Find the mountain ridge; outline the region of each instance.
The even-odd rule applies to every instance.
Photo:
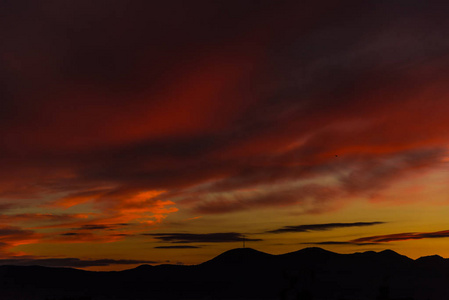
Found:
[[[133,299],[150,299],[160,300],[183,299],[267,299],[277,300],[282,299],[281,294],[287,291],[310,294],[317,300],[366,299],[411,299],[415,300],[446,299],[449,294],[449,287],[446,283],[449,279],[449,260],[436,256],[427,257],[414,260],[391,250],[375,252],[370,251],[347,254],[341,254],[315,247],[309,247],[292,252],[274,255],[250,248],[237,248],[226,251],[209,260],[197,265],[177,265],[173,264],[145,265],[122,271],[94,272],[75,269],[35,266],[16,266],[8,265],[0,266],[0,299],[56,300],[65,299],[74,300]],[[385,292],[386,285],[391,296],[390,298],[376,298],[380,287]]]
[[[235,248],[225,251],[210,259],[198,264],[186,265],[183,266],[193,266],[211,262],[218,259],[228,258],[236,259],[241,256],[255,254],[261,257],[283,257],[301,255],[313,255],[318,256],[322,255],[335,256],[345,256],[368,255],[373,255],[394,256],[408,259],[413,261],[430,260],[440,260],[449,261],[449,259],[436,254],[423,256],[413,259],[389,249],[382,250],[377,252],[370,250],[362,252],[346,253],[338,253],[318,247],[306,247],[295,251],[279,254],[272,254],[251,248],[248,247],[244,248]],[[60,266],[52,266],[42,265],[34,263],[34,264],[25,265],[21,264],[10,264],[0,265],[0,268],[8,266],[17,267],[39,267],[55,269],[68,269],[79,270],[87,272],[120,272],[143,268],[161,266],[170,266],[172,265],[177,266],[180,264],[171,264],[167,263],[159,264],[142,264],[136,267],[118,271],[95,271],[85,270],[80,268]]]

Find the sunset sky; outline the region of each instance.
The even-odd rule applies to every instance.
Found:
[[[249,1],[4,0],[0,6],[0,264],[35,264],[83,268],[90,270],[122,270],[146,263],[197,264],[246,242],[246,246],[275,255],[314,246],[341,253],[391,249],[413,258],[434,254],[449,258],[449,6],[440,1],[389,0],[355,1]]]

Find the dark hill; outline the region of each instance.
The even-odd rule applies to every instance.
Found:
[[[281,297],[296,295],[293,299],[337,300],[342,299],[411,299],[420,300],[449,298],[449,264],[447,260],[438,256],[425,257],[414,260],[389,250],[376,253],[372,251],[350,254],[338,254],[318,248],[308,248],[280,255],[273,255],[248,248],[240,248],[227,251],[208,261],[196,266],[164,265],[155,266],[143,265],[134,269],[118,272],[91,272],[65,268],[53,268],[34,266],[0,266],[0,299],[59,300],[144,299],[290,299]]]
[[[415,261],[421,264],[444,264],[446,263],[446,259],[438,255],[433,255],[429,256],[425,256],[419,258]]]
[[[330,251],[317,247],[307,247],[309,248],[304,248],[297,251],[292,252],[280,255],[285,257],[292,256],[299,256],[299,255],[311,257],[316,257],[333,256],[340,255],[338,254]]]
[[[235,249],[229,250],[208,261],[203,263],[202,265],[206,266],[228,266],[233,265],[256,264],[263,263],[269,261],[274,256],[251,248],[237,248]]]

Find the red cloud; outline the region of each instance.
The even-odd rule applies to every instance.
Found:
[[[42,222],[40,228],[62,228],[66,234],[82,226],[119,223],[156,224],[178,209],[189,209],[196,213],[216,214],[284,206],[300,207],[303,213],[319,213],[338,208],[354,197],[371,197],[411,174],[421,174],[442,165],[447,157],[448,95],[446,63],[448,22],[446,16],[435,13],[431,22],[425,12],[412,7],[392,11],[388,23],[380,13],[394,4],[380,3],[380,10],[372,10],[370,5],[358,4],[352,8],[353,18],[347,18],[347,8],[330,1],[312,5],[304,10],[294,3],[275,4],[213,3],[180,8],[158,4],[158,9],[143,9],[132,4],[123,5],[113,1],[110,8],[91,3],[87,11],[70,2],[68,11],[58,9],[17,10],[7,18],[0,31],[7,41],[0,57],[2,108],[0,112],[0,133],[3,145],[0,150],[0,198],[2,211],[14,200],[34,212],[14,211],[0,217],[5,224],[20,222]],[[89,240],[98,233],[60,237]],[[61,214],[62,209],[75,209],[78,214]],[[135,229],[119,233],[132,235]]]
[[[63,214],[41,213],[23,213],[21,214],[11,214],[5,215],[7,214],[0,215],[0,224],[7,224],[28,223],[26,224],[33,223],[48,223],[55,224],[53,223],[59,224],[69,222],[78,222],[85,219],[89,218],[89,214]]]
[[[48,236],[47,238],[54,242],[70,243],[89,242],[112,242],[124,239],[129,235],[133,235],[147,229],[148,225],[155,225],[161,222],[168,214],[176,212],[178,210],[171,201],[157,199],[164,191],[147,191],[143,192],[123,191],[120,193],[107,193],[103,192],[99,193],[93,193],[87,192],[83,194],[90,196],[98,213],[91,213],[87,215],[81,215],[81,218],[61,218],[59,221],[52,224],[38,227],[41,229],[51,228],[64,230]],[[72,202],[70,197],[66,197],[51,204],[50,206],[57,206],[66,207],[67,201],[75,205],[80,203]]]
[[[42,235],[30,230],[26,230],[19,227],[7,226],[3,226],[5,227],[0,227],[0,256],[9,256],[13,254],[9,252],[11,248],[19,245],[26,244],[35,243],[39,241]]]

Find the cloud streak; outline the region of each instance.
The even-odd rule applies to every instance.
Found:
[[[384,222],[375,221],[377,222],[363,222],[341,223],[331,223],[315,224],[311,224],[292,226],[285,226],[281,228],[273,230],[267,231],[269,233],[274,233],[297,232],[303,232],[320,231],[324,231],[336,229],[340,228],[359,227],[371,226],[375,225],[386,224]]]
[[[202,247],[186,245],[179,246],[181,245],[172,245],[170,246],[157,246],[153,248],[158,249],[195,249],[200,248]]]
[[[449,230],[443,230],[445,231],[429,232],[421,232],[403,233],[384,235],[373,236],[360,238],[354,240],[351,242],[366,242],[381,243],[399,241],[415,240],[422,239],[442,238],[449,237]]]
[[[374,245],[387,243],[401,241],[419,240],[424,239],[444,238],[449,237],[449,230],[442,230],[444,231],[428,232],[417,232],[401,233],[382,235],[363,237],[347,241],[326,241],[318,242],[304,243],[304,244],[327,245]]]
[[[75,258],[46,258],[38,259],[40,258],[23,259],[19,258],[17,259],[0,259],[0,265],[8,265],[29,266],[33,266],[35,265],[49,267],[71,267],[75,268],[96,267],[100,266],[121,265],[148,264],[158,263],[156,261],[140,260],[123,260],[108,259],[86,260]]]
[[[302,243],[300,244],[311,245],[349,245],[362,246],[373,245],[377,245],[381,243],[360,242],[360,243],[348,241],[347,242],[343,241],[321,241],[323,242],[318,242]]]
[[[142,235],[154,237],[153,238],[164,242],[179,243],[225,243],[230,242],[253,241],[262,241],[262,239],[249,238],[244,235],[240,233],[234,232],[224,232],[220,233],[206,233],[202,234],[184,233],[146,233]]]
[[[27,244],[31,244],[36,243],[42,238],[42,234],[40,234],[32,230],[29,230],[14,226],[5,226],[0,228],[0,257],[7,256],[11,254],[11,249],[16,246]]]

